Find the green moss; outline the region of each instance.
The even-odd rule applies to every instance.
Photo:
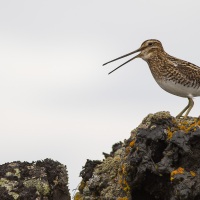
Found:
[[[47,195],[49,194],[50,190],[49,186],[47,182],[42,182],[42,180],[36,179],[30,179],[25,181],[23,182],[25,183],[23,183],[25,187],[29,188],[30,187],[35,187],[40,194]]]
[[[14,168],[15,172],[14,173],[12,172],[8,172],[7,171],[6,176],[18,176],[16,177],[20,178],[20,172],[19,168]]]
[[[20,197],[19,196],[17,193],[13,192],[9,192],[8,194],[12,196],[14,199],[15,200],[16,200]]]
[[[20,172],[19,168],[15,168],[14,171],[15,169],[15,174],[19,179],[21,175],[20,176]]]
[[[3,186],[9,182],[7,179],[3,178],[2,178],[0,180],[0,186],[1,186],[5,187]]]
[[[15,188],[16,185],[17,187],[18,183],[17,181],[11,181],[4,178],[1,178],[0,181],[0,186],[6,188],[8,192],[8,194],[14,198],[14,199],[18,199],[19,195],[16,193],[11,191]]]
[[[0,185],[1,187],[5,187],[8,191],[10,191],[19,183],[16,181],[11,181],[4,178],[1,178],[0,181]]]

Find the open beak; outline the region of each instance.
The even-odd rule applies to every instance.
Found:
[[[134,51],[129,53],[117,58],[103,64],[103,66],[115,61],[128,56],[141,51],[143,49],[140,48]],[[116,70],[129,62],[138,57],[139,57],[140,54],[137,55],[124,63],[119,66],[110,72],[108,73],[110,74]]]

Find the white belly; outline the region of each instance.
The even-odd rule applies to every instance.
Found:
[[[157,82],[160,87],[166,91],[177,96],[184,97],[191,97],[200,96],[200,88],[195,88],[187,86],[182,85],[178,83],[176,83],[172,81],[160,81],[158,80]]]

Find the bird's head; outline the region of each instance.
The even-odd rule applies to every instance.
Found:
[[[122,66],[126,64],[136,58],[141,58],[145,60],[146,60],[150,59],[152,55],[153,55],[157,52],[161,52],[164,51],[161,43],[159,40],[152,39],[148,40],[147,40],[143,42],[139,49],[136,50],[130,53],[124,55],[108,62],[102,65],[105,65],[112,62],[128,56],[138,52],[141,52],[135,56],[118,67],[109,73],[109,74],[113,72]]]
[[[149,40],[147,40],[143,42],[141,46],[138,50],[141,51],[139,52],[141,53],[136,56],[139,57],[145,60],[149,60],[147,59],[152,58],[150,57],[156,53],[154,52],[159,52],[164,51],[161,43],[159,40],[151,39]]]

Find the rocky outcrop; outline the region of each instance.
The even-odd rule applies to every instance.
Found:
[[[130,138],[122,142],[115,144],[111,153],[109,154],[104,153],[105,157],[104,161],[92,161],[88,160],[81,173],[82,179],[77,192],[74,198],[76,200],[159,200],[200,200],[200,118],[195,118],[189,117],[186,119],[177,119],[173,117],[167,112],[161,112],[154,114],[149,114],[136,129],[132,130]]]
[[[68,176],[67,172],[66,167],[58,162],[48,159],[43,160],[45,161],[39,161],[31,163],[25,162],[18,162],[20,161],[0,165],[0,199],[3,200],[15,200],[13,199],[20,200],[70,200],[70,196],[68,188]]]

